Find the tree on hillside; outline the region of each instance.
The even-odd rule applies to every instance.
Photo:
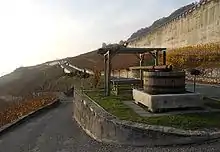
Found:
[[[106,43],[102,43],[102,48],[104,48],[108,45]]]

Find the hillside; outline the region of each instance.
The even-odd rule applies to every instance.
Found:
[[[56,60],[52,61],[49,61],[45,63],[30,67],[22,67],[17,69],[11,73],[0,78],[0,96],[9,94],[15,96],[25,96],[34,92],[50,90],[56,91],[60,90],[64,90],[69,87],[73,84],[73,80],[65,77],[64,78],[62,69],[58,65],[57,67],[56,63],[61,60]],[[97,70],[104,70],[103,60],[104,60],[102,56],[97,54],[97,51],[92,51],[87,53],[76,56],[63,59],[69,61],[71,64],[80,68],[84,68],[92,70],[96,69]],[[151,26],[143,28],[132,34],[128,40],[135,39],[147,35],[148,32],[162,25],[190,8],[196,4],[189,4],[177,10],[167,17],[164,17],[154,22]],[[113,58],[112,63],[112,69],[114,70],[121,69],[125,69],[129,67],[139,65],[139,58],[135,55],[124,54],[122,55],[117,55]]]
[[[96,69],[97,70],[104,70],[104,57],[98,54],[97,51],[92,51],[75,57],[65,59],[71,63],[71,64],[80,68],[84,68],[92,70]],[[126,69],[127,68],[134,66],[138,66],[139,64],[139,59],[137,55],[133,54],[118,54],[114,56],[112,60],[112,70]],[[151,56],[150,56],[146,54],[145,57],[146,61],[148,61],[152,60]]]
[[[99,70],[103,70],[104,68],[104,58],[100,55],[97,54],[97,51],[93,51],[88,53],[87,53],[74,57],[66,59],[71,63],[71,64],[81,68],[84,68],[93,70],[94,68]],[[112,63],[112,69],[117,70],[115,69],[127,68],[131,66],[134,66],[139,64],[139,59],[134,55],[122,54],[124,55],[117,55],[113,58]]]
[[[142,28],[135,32],[129,37],[127,41],[131,41],[131,40],[139,38],[143,36],[146,36],[149,32],[158,27],[166,23],[167,22],[168,22],[174,18],[181,14],[187,10],[191,8],[196,4],[194,3],[187,5],[182,7],[178,9],[172,13],[167,17],[164,17],[157,20],[150,26],[148,27]]]
[[[0,99],[0,111],[9,105],[10,103],[5,101],[5,100]]]
[[[47,90],[52,88],[54,89],[55,87],[53,82],[61,77],[62,77],[63,72],[61,68],[57,66],[52,66],[40,65],[42,66],[30,67],[32,68],[25,67],[17,69],[13,72],[9,74],[2,77],[1,76],[0,83],[0,95],[7,95],[9,94],[15,96],[25,96],[33,92],[41,91],[43,89]]]

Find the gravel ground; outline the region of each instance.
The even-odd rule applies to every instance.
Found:
[[[193,152],[197,151],[202,152],[206,151],[209,152],[220,151],[220,142],[214,142],[210,144],[196,145],[187,146],[167,147],[156,147],[152,148],[144,147],[133,147],[104,144],[95,141],[85,134],[72,119],[72,104],[69,100],[69,102],[64,102],[57,108],[41,114],[34,118],[26,122],[0,137],[0,152],[149,152],[170,152],[168,151],[177,152]]]

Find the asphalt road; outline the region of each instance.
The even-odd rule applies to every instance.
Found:
[[[198,92],[204,95],[205,96],[209,97],[216,98],[220,99],[220,85],[212,85],[200,84],[196,84],[196,92]],[[188,89],[186,90],[193,91],[193,87],[194,88],[192,83],[187,83],[186,88]]]
[[[149,152],[166,152],[170,151],[175,152],[184,152],[205,151],[209,152],[213,151],[220,151],[220,142],[215,142],[211,144],[197,145],[186,146],[170,147],[154,147],[156,148],[138,147],[140,148],[135,147],[121,146],[117,145],[103,144],[95,141],[85,134],[72,119],[72,105],[71,101],[69,102],[64,102],[58,107],[40,115],[26,122],[15,128],[9,132],[0,137],[0,152]]]

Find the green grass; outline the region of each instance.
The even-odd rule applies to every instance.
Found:
[[[135,122],[145,123],[151,125],[158,125],[167,126],[184,129],[190,129],[194,130],[198,129],[202,129],[206,128],[207,129],[211,129],[220,128],[220,123],[219,119],[220,117],[220,113],[214,113],[186,114],[172,115],[168,116],[152,117],[141,117],[130,108],[121,102],[123,100],[130,100],[132,96],[125,95],[120,97],[112,95],[108,97],[106,97],[100,92],[87,92],[88,97],[89,96],[107,111],[112,114],[116,116],[120,119],[123,120],[127,120]]]

